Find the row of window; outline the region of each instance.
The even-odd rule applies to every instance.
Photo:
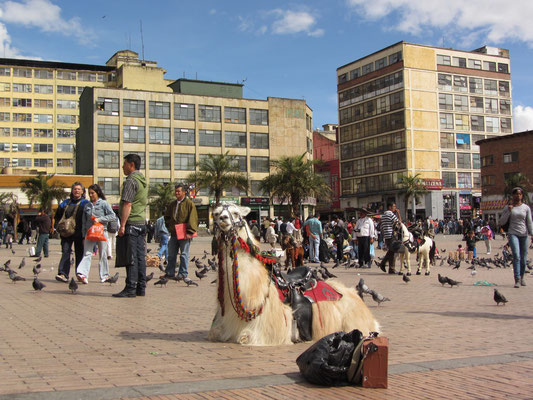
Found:
[[[511,118],[504,118],[474,115],[469,115],[445,113],[440,113],[439,116],[441,129],[483,132],[496,133],[500,132],[505,133],[512,133]]]
[[[403,129],[405,128],[404,113],[402,112],[396,112],[398,113],[391,114],[346,126],[340,127],[340,144],[350,141],[360,139],[365,137],[372,136],[382,133]]]
[[[10,68],[8,67],[2,67],[0,70],[0,76],[8,76],[28,78],[45,79],[54,79],[54,70],[46,69],[37,69],[17,67]],[[56,70],[56,78],[63,80],[76,80],[92,82],[103,82],[105,74],[101,73],[87,72],[79,72],[67,70]]]
[[[360,85],[351,88],[339,93],[339,107],[342,107],[381,95],[398,89],[403,88],[403,74],[400,70],[399,72],[394,73]]]
[[[50,168],[54,166],[53,159],[49,158],[33,158],[35,159],[27,158],[0,158],[0,166],[3,167],[7,166],[18,167],[32,167],[32,160],[33,162],[33,167],[41,167]],[[73,167],[73,158],[64,159],[66,158],[56,158],[56,167]]]
[[[490,186],[495,185],[496,177],[495,175],[483,175],[481,178],[481,182],[483,186]],[[508,172],[503,174],[504,181],[506,181],[516,175],[520,173],[519,171],[516,171],[512,172]]]
[[[0,137],[7,137],[11,136],[11,130],[13,137],[29,137],[50,138],[54,138],[53,129],[47,129],[37,128],[33,129],[33,136],[31,128],[20,128],[0,127]],[[76,133],[76,129],[56,129],[56,138],[74,138]]]
[[[341,154],[341,159],[344,160],[356,157],[362,155],[382,153],[405,148],[405,133],[402,131],[358,141],[347,143],[340,146]]]
[[[447,149],[459,149],[466,150],[470,149],[474,150],[479,151],[479,147],[475,143],[480,140],[485,139],[485,135],[481,135],[461,133],[453,134],[455,133],[440,132],[440,147]]]
[[[46,85],[19,83],[12,83],[0,82],[0,92],[6,92],[33,93],[31,92],[42,94],[54,94],[54,85]],[[79,87],[75,86],[56,85],[56,90],[57,94],[80,95],[86,87],[84,86]]]
[[[148,112],[149,118],[170,119],[171,111],[171,102],[148,101]],[[123,99],[123,112],[124,116],[141,118],[145,118],[145,101],[141,100]],[[175,120],[181,120],[194,121],[196,118],[196,104],[174,103],[173,108],[173,116]],[[221,106],[198,105],[198,121],[213,122],[221,122]],[[224,106],[224,122],[238,124],[246,124],[247,118],[246,108]],[[115,98],[98,98],[97,103],[98,113],[102,115],[119,115],[119,99]],[[253,125],[268,125],[268,110],[256,109],[248,109],[249,123]]]
[[[373,173],[388,172],[386,171],[405,169],[406,167],[406,152],[404,151],[399,152],[349,161],[341,163],[341,173],[343,178],[346,177],[358,176]]]
[[[349,107],[340,110],[340,124],[342,125],[368,118],[403,108],[404,106],[404,96],[401,91]]]
[[[470,77],[447,74],[439,73],[438,76],[438,89],[445,91],[450,91],[477,94],[483,94],[491,96],[495,96],[499,95],[503,97],[510,97],[510,81],[499,81],[491,79],[484,79],[477,77]]]
[[[342,179],[341,186],[342,195],[350,195],[373,192],[380,192],[387,190],[399,189],[400,185],[399,181],[401,176],[405,175],[405,172],[395,172],[391,173],[359,178]]]
[[[481,165],[479,153],[469,153],[441,152],[441,167],[444,168],[472,169],[480,169]]]
[[[478,59],[474,59],[459,57],[455,57],[447,55],[437,55],[437,64],[440,65],[454,66],[464,68],[474,69],[495,72],[505,73],[509,73],[509,65],[506,63],[498,63],[490,61],[483,61]]]
[[[0,143],[0,151],[5,152],[10,152],[8,151],[17,152],[53,152],[53,144],[33,144],[33,148],[31,143]],[[72,153],[74,149],[74,144],[57,144],[57,152],[65,152]]]
[[[54,108],[54,104],[53,100],[40,99],[18,98],[12,98],[0,97],[0,107],[25,107],[44,108],[48,108],[50,109]],[[56,107],[60,109],[78,109],[78,101],[74,100],[56,100]]]
[[[341,84],[348,81],[381,69],[385,67],[396,63],[402,60],[402,52],[400,51],[387,56],[383,57],[373,62],[368,63],[360,67],[355,68],[346,73],[342,74],[338,76],[338,83]]]
[[[53,123],[53,114],[40,114],[22,113],[18,113],[0,112],[0,121],[26,122],[43,123]],[[56,114],[57,123],[78,124],[79,119],[78,115],[64,114]]]
[[[123,142],[128,143],[146,143],[146,134],[144,126],[139,126],[123,125]],[[218,130],[201,130],[198,131],[198,144],[202,146],[221,147],[222,133]],[[149,139],[149,143],[169,145],[171,142],[171,129],[167,127],[156,127],[150,126],[148,134]],[[119,142],[119,125],[103,124],[98,124],[98,142]],[[224,131],[225,147],[246,148],[247,144],[247,133],[239,131]],[[174,128],[174,144],[196,146],[196,134],[195,129]],[[269,149],[269,139],[267,133],[262,133],[250,132],[248,138],[249,138],[250,148],[259,149]]]
[[[460,95],[455,95],[444,93],[439,93],[439,109],[442,110],[466,111],[493,114],[500,114],[511,115],[511,99],[506,99],[484,98],[483,97]]]
[[[519,161],[519,152],[509,152],[507,153],[503,153],[503,163],[505,164],[517,162]],[[494,155],[486,155],[488,156],[484,156],[481,160],[481,166],[484,167],[494,165]]]
[[[119,151],[103,150],[99,150],[97,154],[98,164],[98,168],[115,169],[119,169],[121,161]],[[161,170],[169,170],[171,167],[171,154],[159,152],[149,152],[149,165],[150,169]],[[192,153],[174,153],[174,170],[195,170],[196,164],[196,154]],[[269,157],[249,156],[250,163],[249,172],[269,172]],[[234,161],[240,172],[248,172],[247,156],[235,156]],[[141,161],[141,169],[145,169],[145,152],[140,152],[128,151],[128,153],[140,155]],[[199,162],[208,155],[201,153],[198,157]]]

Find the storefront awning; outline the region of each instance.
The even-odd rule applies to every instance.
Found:
[[[481,209],[484,210],[499,210],[504,208],[507,204],[507,200],[494,200],[492,201],[482,201],[481,204]]]

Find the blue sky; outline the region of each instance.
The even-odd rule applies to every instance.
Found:
[[[0,1],[0,52],[7,57],[19,57],[82,63],[103,64],[118,50],[129,48],[141,54],[140,20],[143,26],[145,59],[154,61],[167,70],[166,79],[186,78],[232,82],[244,82],[244,97],[264,99],[269,96],[305,99],[314,112],[314,126],[337,122],[336,81],[336,68],[401,40],[416,43],[467,50],[489,45],[510,49],[511,59],[515,131],[533,129],[533,45],[533,0],[381,0],[277,1],[213,0],[181,1],[177,0],[129,1],[16,0]]]

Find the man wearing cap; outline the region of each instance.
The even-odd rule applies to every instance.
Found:
[[[361,208],[359,211],[359,218],[355,226],[354,230],[356,233],[356,242],[358,246],[358,254],[359,266],[362,268],[370,268],[371,264],[370,252],[370,248],[373,244],[375,233],[374,221],[368,216],[369,212],[366,208]]]

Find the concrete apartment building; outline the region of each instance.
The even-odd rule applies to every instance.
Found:
[[[470,217],[478,212],[481,194],[480,155],[476,141],[512,133],[512,111],[509,51],[486,46],[473,51],[462,51],[400,42],[338,68],[339,135],[341,170],[341,208],[347,208],[370,205],[374,210],[382,207],[389,201],[395,201],[402,209],[404,203],[398,183],[399,176],[419,174],[430,191],[417,207],[416,215],[437,218],[461,218]]]
[[[236,157],[241,171],[248,174],[250,186],[248,193],[236,190],[225,192],[225,200],[250,206],[255,218],[272,213],[268,197],[259,191],[258,183],[270,173],[270,160],[285,156],[312,154],[312,111],[303,100],[270,97],[266,100],[246,99],[242,97],[242,85],[225,83],[180,79],[168,85],[170,92],[97,87],[85,89],[80,98],[80,133],[77,137],[76,173],[94,176],[94,181],[101,185],[111,203],[118,203],[120,186],[124,176],[121,168],[123,157],[129,153],[138,153],[143,161],[142,170],[150,184],[184,181],[188,174],[195,170],[197,162],[207,154],[222,154],[227,151]],[[199,191],[195,198],[201,222],[208,222],[209,199],[206,192]]]
[[[79,125],[79,97],[85,87],[119,87],[165,91],[172,91],[167,85],[173,81],[167,81],[162,77],[166,71],[152,61],[139,60],[137,53],[130,51],[121,51],[112,56],[105,65],[95,65],[33,60],[13,59],[0,58],[0,168],[9,166],[19,173],[39,172],[63,174],[74,174],[74,147],[76,140],[76,130]]]
[[[481,183],[482,189],[481,208],[484,218],[493,218],[497,221],[507,202],[503,197],[505,186],[505,181],[514,175],[520,173],[526,176],[531,184],[533,180],[533,131],[529,130],[508,135],[481,140],[476,143],[480,148],[481,166]],[[524,188],[529,192],[530,198],[530,205],[533,200],[533,186],[530,185]]]

